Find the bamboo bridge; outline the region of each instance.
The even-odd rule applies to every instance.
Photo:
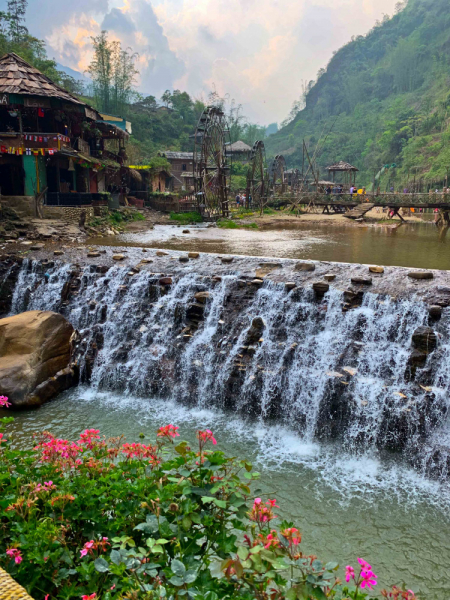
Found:
[[[360,218],[373,208],[388,209],[391,214],[391,218],[398,216],[402,221],[404,217],[398,212],[402,209],[422,211],[426,209],[437,210],[444,221],[450,222],[450,193],[435,193],[431,194],[409,193],[392,193],[374,195],[370,194],[361,195],[339,194],[327,194],[312,192],[291,192],[274,197],[267,202],[267,207],[280,207],[290,208],[294,211],[301,207],[308,212],[321,212],[325,214],[342,214],[349,218]]]

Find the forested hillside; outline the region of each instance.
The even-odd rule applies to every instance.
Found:
[[[365,36],[358,36],[335,54],[325,69],[321,70],[317,81],[306,94],[306,107],[287,125],[267,141],[268,155],[284,153],[289,166],[301,167],[303,137],[312,153],[319,146],[317,161],[322,176],[326,175],[324,167],[339,160],[349,161],[360,169],[360,183],[368,185],[377,171],[385,164],[391,165],[388,177],[391,185],[405,185],[414,179],[423,181],[424,187],[444,182],[450,167],[450,130],[449,126],[450,90],[450,4],[448,0],[410,0],[397,5],[397,15],[378,24]],[[386,176],[380,185],[388,185]]]

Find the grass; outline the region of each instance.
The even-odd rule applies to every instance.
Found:
[[[239,224],[231,220],[226,219],[222,219],[218,221],[217,222],[217,226],[221,228],[230,229],[246,228],[247,229],[258,229],[258,225],[255,222],[251,223]]]
[[[200,213],[194,211],[192,212],[180,213],[170,212],[170,219],[177,222],[179,224],[184,225],[198,223],[202,223],[202,218]]]

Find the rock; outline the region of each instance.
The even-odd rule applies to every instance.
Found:
[[[189,252],[188,254],[188,258],[190,259],[194,259],[199,258],[200,254],[197,252]]]
[[[164,286],[168,285],[172,285],[173,281],[171,277],[163,277],[159,280],[159,284]]]
[[[281,265],[277,263],[260,263],[260,267],[256,270],[256,278],[261,279],[262,279],[272,272],[276,269],[281,267]]]
[[[325,280],[329,282],[334,281],[336,279],[336,275],[334,274],[325,274],[324,277]]]
[[[79,374],[78,367],[74,366],[70,366],[57,372],[55,376],[48,379],[36,387],[33,393],[29,397],[29,405],[34,406],[40,405],[54,398],[62,392],[78,384]]]
[[[296,284],[293,282],[286,282],[285,284],[285,288],[290,291],[296,288]]]
[[[181,232],[184,234],[189,234],[190,232],[190,230],[186,229]]]
[[[414,349],[407,361],[407,365],[405,373],[405,380],[409,381],[414,379],[416,375],[417,369],[422,369],[426,364],[428,354],[418,349]]]
[[[153,263],[153,260],[151,259],[142,259],[141,262],[143,264],[148,264]]]
[[[220,282],[222,281],[222,277],[220,276],[214,276],[212,279],[212,281],[216,282]]]
[[[228,264],[232,262],[233,262],[234,258],[233,256],[226,256],[221,258],[222,263]]]
[[[295,271],[311,272],[315,271],[316,268],[315,264],[302,262],[298,262],[294,268]]]
[[[188,256],[180,256],[178,260],[179,260],[179,262],[185,263],[189,262],[189,260]]]
[[[8,397],[14,408],[20,408],[42,404],[64,389],[64,385],[75,383],[75,372],[72,378],[68,373],[60,376],[59,372],[68,368],[71,356],[71,337],[74,332],[72,325],[60,314],[44,311],[31,311],[0,320],[0,371],[1,393]],[[54,377],[58,381],[51,381]]]
[[[252,286],[253,285],[259,287],[261,287],[263,284],[264,283],[262,279],[259,279],[257,278],[251,281]]]
[[[194,297],[196,301],[200,303],[205,304],[207,300],[210,296],[210,293],[206,291],[204,291],[196,293]]]
[[[30,250],[40,250],[44,248],[44,244],[35,244],[31,246],[30,245]]]
[[[245,345],[247,346],[252,345],[256,343],[260,340],[262,334],[265,328],[265,324],[264,320],[260,317],[255,317],[252,321],[252,323],[245,340]]]
[[[379,266],[369,266],[369,272],[377,274],[383,274],[384,272],[384,268]]]
[[[408,272],[408,277],[409,277],[416,280],[429,280],[434,278],[434,276],[432,272],[420,271],[410,271],[412,272]]]
[[[433,305],[429,307],[428,311],[431,318],[438,320],[441,318],[442,314],[442,307],[438,305]]]
[[[329,290],[330,285],[326,282],[319,282],[321,281],[313,283],[313,289],[316,295],[320,297],[325,295]]]
[[[239,280],[238,278],[237,283],[240,288],[246,287],[247,285],[247,284],[246,280],[240,279]]]
[[[162,257],[163,256],[168,256],[169,253],[168,253],[164,251],[159,250],[156,252],[156,256]]]
[[[145,249],[142,249],[142,252],[145,253],[147,252],[147,249],[143,248]]]
[[[96,257],[100,257],[100,252],[96,251],[90,251],[92,252],[88,252],[87,257],[92,258]]]
[[[54,253],[55,256],[59,256],[64,255],[64,252],[60,250],[55,250]]]
[[[117,261],[121,261],[125,259],[125,256],[122,254],[114,254],[112,257],[113,260]]]
[[[33,245],[33,242],[28,240],[29,241],[24,241],[20,242],[20,244],[25,246],[29,246]]]
[[[414,332],[412,336],[412,344],[414,348],[428,354],[432,352],[436,349],[437,345],[437,335],[431,327],[422,326],[417,328]]]
[[[352,283],[358,285],[372,285],[372,280],[371,278],[355,277],[354,277],[350,279]]]

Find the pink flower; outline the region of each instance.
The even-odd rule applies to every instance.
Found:
[[[358,559],[357,558],[358,562],[361,565],[362,569],[371,570],[372,566],[363,559],[359,558]]]
[[[16,564],[20,564],[22,562],[23,558],[21,554],[21,551],[15,548],[9,548],[11,549],[7,549],[6,553],[10,558],[14,558]]]
[[[288,528],[280,532],[289,542],[289,545],[299,545],[301,541],[301,535],[298,529],[296,528]]]
[[[172,438],[179,437],[177,430],[180,428],[170,424],[169,425],[163,426],[158,429],[157,437],[161,437]]]
[[[96,593],[95,593],[88,595],[84,595],[82,596],[82,600],[94,600],[96,597]]]
[[[211,441],[213,445],[216,445],[217,443],[216,439],[215,439],[211,430],[208,429],[204,431],[199,430],[197,433],[197,439],[199,440],[201,448],[209,441]]]
[[[346,567],[346,573],[345,578],[347,583],[351,582],[350,581],[350,579],[355,579],[355,574],[354,569],[352,566],[348,565]]]
[[[377,581],[376,580],[377,576],[370,570],[363,569],[360,574],[361,580],[361,589],[363,589],[367,587],[372,590],[373,586],[377,585]]]
[[[48,600],[49,598],[49,594],[45,595],[45,596],[44,600]]]
[[[0,396],[0,407],[4,407],[7,408],[11,406],[11,403],[8,402],[8,397],[4,396]]]
[[[117,584],[113,584],[110,589],[111,591],[115,589],[116,585]]]
[[[87,555],[88,554],[88,550],[86,549],[82,549],[80,552],[81,557],[83,557]]]
[[[267,523],[276,518],[277,518],[272,509],[276,504],[276,500],[269,500],[263,505],[260,498],[255,498],[254,504],[250,513],[249,514],[249,519],[261,523]]]

